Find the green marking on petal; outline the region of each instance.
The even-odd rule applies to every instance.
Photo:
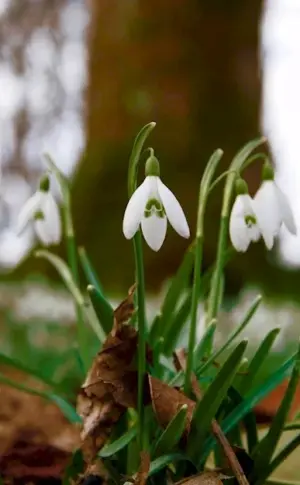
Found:
[[[252,226],[257,224],[257,222],[256,218],[252,215],[246,215],[244,219],[246,224],[248,227],[252,227]]]
[[[41,211],[37,211],[36,213],[35,211],[34,218],[36,220],[44,220],[45,218],[44,213]]]
[[[165,216],[165,211],[163,206],[159,200],[152,198],[153,199],[149,199],[146,205],[144,213],[144,217],[148,218],[155,214],[157,217],[164,218]]]

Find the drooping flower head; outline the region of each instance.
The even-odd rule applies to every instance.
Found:
[[[20,234],[23,232],[30,222],[32,222],[37,236],[42,243],[46,246],[53,244],[59,244],[61,237],[61,220],[58,206],[50,191],[50,181],[48,175],[46,175],[40,180],[39,189],[28,200],[24,205],[19,215],[17,223],[17,233]]]
[[[297,231],[293,214],[287,198],[286,196],[278,186],[274,180],[274,169],[268,162],[264,164],[262,175],[263,181],[254,198],[254,206],[260,226],[266,228],[266,230],[272,234],[272,248],[274,241],[274,239],[278,234],[283,223],[290,233],[296,235]]]
[[[135,234],[141,224],[143,235],[147,243],[154,251],[158,251],[161,247],[165,239],[167,228],[167,219],[177,233],[183,237],[188,238],[190,234],[189,228],[183,211],[178,201],[172,192],[163,183],[160,178],[160,167],[157,159],[152,152],[146,163],[145,172],[145,180],[136,190],[133,194],[128,203],[124,214],[123,223],[123,233],[127,239],[131,239]]]

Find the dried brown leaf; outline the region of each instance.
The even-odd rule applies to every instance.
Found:
[[[154,377],[148,376],[152,405],[158,421],[164,429],[184,405],[188,405],[185,434],[187,435],[189,431],[193,413],[195,402],[186,397],[183,393]]]
[[[222,485],[223,483],[221,479],[221,478],[225,476],[219,473],[220,472],[210,471],[205,471],[193,476],[184,479],[176,483],[175,485]]]
[[[114,313],[114,322],[112,330],[103,345],[102,349],[95,358],[79,393],[77,403],[77,411],[83,420],[83,425],[81,435],[83,451],[86,461],[90,462],[98,451],[104,444],[109,436],[113,427],[127,407],[135,407],[137,400],[137,371],[135,365],[135,356],[137,348],[137,331],[126,323],[134,311],[133,298],[135,287],[131,287],[128,296],[118,307]]]

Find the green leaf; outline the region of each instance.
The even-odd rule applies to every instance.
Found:
[[[206,435],[211,425],[212,420],[215,416],[220,406],[227,394],[228,389],[231,384],[240,364],[248,342],[246,340],[239,343],[225,362],[219,371],[216,377],[208,388],[203,397],[197,404],[194,412],[188,448],[188,451],[191,455],[194,460],[201,455],[199,448],[203,443]]]
[[[178,412],[169,423],[154,445],[153,450],[153,456],[155,457],[171,452],[173,448],[177,445],[185,429],[186,424],[187,410],[187,405],[183,405]]]
[[[206,329],[204,334],[196,348],[194,352],[194,362],[200,362],[206,356],[209,346],[210,343],[213,339],[216,328],[216,323],[217,323],[216,319],[213,319],[209,324]]]
[[[0,363],[14,368],[19,370],[27,374],[32,376],[37,379],[43,382],[54,389],[60,389],[60,386],[52,381],[43,374],[42,370],[36,369],[34,369],[28,366],[17,359],[6,355],[1,352],[0,353]]]
[[[254,468],[251,476],[255,480],[261,479],[262,476],[267,477],[264,473],[268,466],[274,453],[278,443],[288,416],[299,381],[300,373],[300,344],[299,347],[298,352],[292,373],[288,386],[280,406],[275,416],[274,416],[268,432],[264,438],[259,443],[255,449],[252,456],[254,463]]]
[[[189,291],[175,315],[172,321],[171,320],[171,325],[169,331],[165,334],[164,339],[163,351],[167,356],[172,354],[182,331],[186,323],[187,318],[190,311],[191,299],[191,291]]]
[[[135,139],[130,158],[129,162],[128,183],[128,190],[129,198],[133,194],[136,189],[137,172],[138,168],[138,164],[144,144],[153,129],[155,128],[156,124],[155,122],[151,122],[143,127],[138,134]]]
[[[84,460],[83,456],[82,451],[81,449],[77,449],[72,455],[71,461],[65,470],[64,475],[62,482],[62,485],[69,485],[75,481],[79,474],[83,473],[84,469]]]
[[[56,404],[71,423],[80,423],[81,420],[73,406],[64,399],[56,394],[52,392],[33,389],[25,385],[18,382],[12,380],[0,373],[0,382],[1,382],[14,388],[24,392],[30,394],[41,397],[50,401]]]
[[[192,274],[194,262],[195,243],[193,242],[187,250],[176,274],[173,278],[165,297],[161,309],[161,336],[164,337],[172,332],[172,321],[183,292],[189,285],[190,279]]]
[[[271,330],[266,336],[255,353],[249,365],[247,373],[243,378],[241,382],[238,387],[240,394],[245,395],[249,391],[253,384],[258,373],[265,361],[268,356],[272,346],[277,336],[280,331],[279,327]]]
[[[104,297],[103,289],[95,271],[89,259],[85,250],[85,248],[81,247],[78,248],[79,257],[85,276],[88,283],[89,284],[95,287],[98,292]]]
[[[105,340],[105,335],[103,330],[98,321],[95,317],[94,313],[89,306],[85,301],[84,298],[75,282],[70,270],[66,263],[59,257],[46,250],[39,250],[35,252],[35,256],[39,258],[43,258],[49,261],[56,269],[60,275],[64,282],[66,286],[72,295],[75,301],[81,309],[87,320],[92,328],[99,339],[101,343]]]
[[[265,471],[264,477],[269,477],[276,469],[280,464],[284,462],[293,451],[300,446],[300,434],[299,434],[293,438],[289,443],[282,448],[272,461]],[[260,478],[256,483],[256,485],[258,485],[262,483],[262,479]]]
[[[184,455],[180,453],[173,453],[165,455],[164,455],[157,458],[150,464],[149,476],[151,476],[155,474],[170,464],[174,462],[183,461],[189,461],[189,458]]]
[[[245,328],[257,310],[262,300],[262,296],[260,295],[255,298],[255,299],[250,307],[241,323],[234,332],[232,332],[228,339],[222,347],[212,354],[210,358],[203,364],[199,366],[196,370],[197,378],[228,348],[231,344],[237,337]]]
[[[111,443],[107,445],[105,445],[99,453],[100,458],[107,458],[115,454],[125,447],[136,437],[137,433],[137,427],[133,426],[125,433],[122,436]]]
[[[247,440],[247,445],[249,453],[251,453],[258,442],[258,433],[255,413],[251,410],[245,415],[243,419],[243,423],[245,428]],[[243,402],[243,398],[239,392],[233,387],[230,387],[228,393],[234,405],[234,409],[238,405],[239,405]]]
[[[257,386],[244,398],[243,402],[234,409],[224,420],[221,424],[222,430],[226,434],[230,431],[243,419],[245,415],[259,403],[262,399],[276,388],[288,375],[291,367],[293,366],[297,353],[291,357],[261,385]],[[213,437],[209,437],[206,441],[204,447],[203,459],[205,460],[209,453],[211,452],[215,445],[215,440]]]
[[[114,317],[114,312],[112,307],[103,295],[92,285],[88,285],[87,290],[89,294],[93,307],[98,318],[105,333],[108,334],[111,330],[113,325]]]
[[[151,325],[148,336],[148,340],[149,344],[153,347],[159,339],[160,337],[159,338],[161,331],[161,315],[159,312],[154,318],[151,324]]]

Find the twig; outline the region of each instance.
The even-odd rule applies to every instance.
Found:
[[[250,485],[237,458],[229,442],[218,423],[215,419],[213,419],[211,425],[213,433],[223,449],[224,453],[228,460],[228,462],[236,478],[240,485]],[[179,369],[185,371],[186,365],[186,358],[184,349],[180,349],[175,352],[175,365],[181,369]],[[195,374],[191,373],[191,383],[192,389],[197,399],[201,399],[201,391],[197,380]]]

